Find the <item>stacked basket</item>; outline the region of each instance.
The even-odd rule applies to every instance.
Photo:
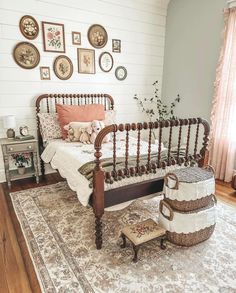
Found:
[[[164,198],[160,203],[160,223],[167,231],[167,237],[170,242],[183,246],[191,246],[201,242],[209,238],[214,231],[216,219],[216,199],[214,194],[215,190],[214,170],[210,167],[202,169],[198,167],[188,167],[186,168],[179,169],[165,175],[164,180]]]

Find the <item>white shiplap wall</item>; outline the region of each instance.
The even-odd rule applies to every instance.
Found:
[[[37,96],[43,93],[63,92],[70,93],[82,92],[87,93],[98,92],[109,93],[114,97],[118,116],[118,122],[135,122],[142,119],[133,98],[133,94],[146,95],[152,95],[152,83],[157,79],[162,82],[166,16],[168,0],[67,0],[0,0],[0,137],[5,137],[2,121],[2,116],[9,114],[16,115],[17,126],[26,125],[30,127],[31,133],[35,134],[36,128],[34,103]],[[52,71],[53,60],[60,54],[55,53],[43,52],[41,21],[59,22],[65,24],[66,55],[72,60],[74,67],[74,72],[71,78],[66,81],[59,80]],[[71,31],[79,31],[82,35],[82,48],[92,48],[87,39],[87,30],[93,23],[99,23],[105,27],[109,37],[107,45],[102,49],[96,51],[96,75],[85,75],[77,73],[77,46],[71,44]],[[39,22],[40,28],[39,36],[31,42],[40,50],[41,60],[37,68],[30,70],[23,69],[16,65],[12,56],[13,47],[19,42],[27,41],[20,32],[18,24],[21,17],[26,14],[32,15]],[[112,53],[114,60],[114,67],[110,73],[103,73],[98,66],[98,58],[101,52],[106,51],[111,52],[111,42],[113,38],[122,40],[122,53]],[[121,82],[117,80],[114,75],[115,68],[120,65],[126,66],[129,75],[126,80]],[[39,66],[47,66],[51,67],[51,81],[40,81]],[[0,153],[0,182],[5,180],[2,157]]]

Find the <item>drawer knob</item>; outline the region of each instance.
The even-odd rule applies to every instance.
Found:
[[[32,146],[30,145],[29,144],[28,149],[32,149]]]
[[[12,151],[13,151],[13,147],[10,147],[9,150]]]

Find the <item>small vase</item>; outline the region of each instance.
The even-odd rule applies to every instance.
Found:
[[[25,174],[25,167],[24,166],[22,167],[18,167],[18,174],[21,175]]]

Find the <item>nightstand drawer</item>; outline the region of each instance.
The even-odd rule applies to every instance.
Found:
[[[10,144],[6,146],[6,149],[7,153],[21,152],[34,151],[35,149],[35,143],[22,143],[20,144],[14,144],[10,145]]]

